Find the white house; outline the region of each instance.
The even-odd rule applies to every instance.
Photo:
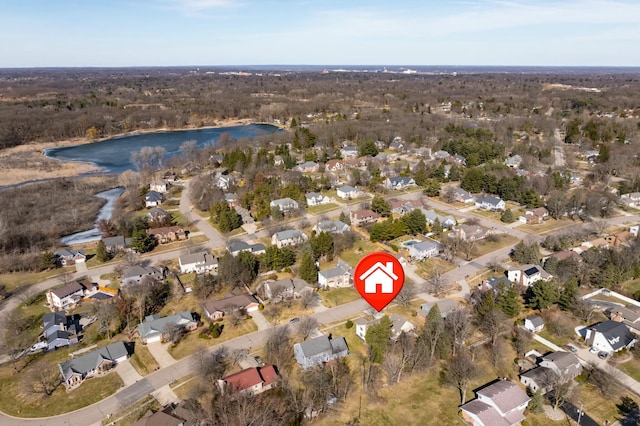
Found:
[[[597,324],[586,329],[585,342],[597,350],[612,354],[626,348],[632,347],[636,341],[635,337],[624,323],[608,320]]]
[[[83,297],[85,289],[79,282],[71,282],[57,289],[47,292],[47,301],[51,308],[61,310],[78,303]]]
[[[201,252],[199,253],[187,254],[179,256],[179,262],[181,273],[188,273],[195,272],[200,274],[217,270],[218,266],[218,262],[215,256],[206,252]]]
[[[146,194],[145,199],[145,205],[147,208],[152,207],[156,207],[161,204],[163,200],[163,196],[162,193],[155,191],[150,191]]]
[[[551,278],[551,275],[545,271],[540,267],[536,265],[529,264],[516,269],[511,269],[507,271],[507,276],[508,280],[514,283],[521,285],[530,287],[536,282],[540,280],[547,280]]]
[[[387,262],[384,264],[380,262],[376,262],[375,264],[362,274],[360,275],[359,279],[365,281],[365,293],[378,293],[378,286],[380,286],[380,293],[393,293],[394,289],[394,281],[398,279],[398,276],[394,273],[393,262]]]
[[[620,196],[620,203],[624,205],[632,207],[636,207],[640,205],[640,192],[634,192],[632,193],[624,194]]]
[[[336,192],[338,197],[342,199],[351,199],[359,197],[361,195],[361,191],[360,191],[352,186],[346,185],[339,188],[337,188]]]
[[[272,244],[280,248],[287,246],[302,244],[308,240],[308,238],[302,231],[298,230],[286,230],[273,234],[272,239]]]
[[[304,195],[306,200],[307,206],[315,206],[320,205],[327,204],[330,202],[329,198],[319,193],[313,192],[311,192]]]
[[[477,197],[475,203],[478,207],[493,211],[500,211],[505,210],[506,205],[504,201],[498,197],[490,196],[480,196],[482,197]]]
[[[428,240],[414,244],[409,247],[409,256],[414,259],[420,260],[421,261],[427,258],[431,258],[437,256],[440,250],[441,245],[437,242],[433,240],[429,239]]]
[[[333,220],[320,220],[311,230],[317,234],[325,232],[333,234],[338,233],[340,234],[351,230],[350,226],[339,220],[331,221]]]
[[[62,266],[69,266],[73,265],[77,263],[83,263],[87,260],[83,250],[62,249],[55,252],[54,255],[57,263]]]
[[[151,266],[145,267],[139,265],[135,265],[123,271],[122,278],[122,285],[124,286],[135,283],[141,283],[145,277],[149,277],[156,280],[162,280],[165,276],[166,272],[164,268],[160,267]]]
[[[152,182],[151,182],[149,187],[151,191],[155,191],[157,192],[164,193],[168,191],[170,185],[167,183],[161,180],[156,180]]]
[[[296,201],[290,198],[283,198],[281,199],[274,200],[269,203],[271,208],[277,207],[281,212],[288,212],[292,210],[298,209],[299,205]]]
[[[416,186],[416,183],[414,179],[410,177],[396,176],[398,177],[390,177],[386,179],[385,183],[386,189],[392,189],[399,190],[404,189],[408,187]]]
[[[416,327],[410,322],[395,313],[390,316],[391,324],[391,340],[396,341],[402,332],[407,333],[413,332]],[[359,318],[355,321],[356,327],[356,335],[365,341],[368,328],[371,326],[379,323],[380,319],[369,321],[363,318]]]
[[[354,158],[358,157],[358,150],[356,146],[346,146],[341,149],[341,155],[343,159]]]
[[[230,241],[227,246],[227,248],[230,254],[235,257],[242,251],[247,251],[250,253],[255,255],[265,253],[266,248],[262,243],[249,244],[243,241]]]
[[[525,318],[524,323],[524,328],[532,332],[537,332],[541,331],[544,327],[544,320],[538,315],[535,315]]]
[[[351,286],[351,278],[352,268],[342,261],[339,261],[334,268],[318,271],[318,280],[319,286],[323,288],[346,287]]]
[[[522,161],[522,157],[517,154],[507,158],[505,161],[505,165],[506,165],[511,168],[515,168],[515,169],[519,168]]]

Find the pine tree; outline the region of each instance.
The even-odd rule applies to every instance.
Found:
[[[131,246],[136,252],[141,253],[145,253],[150,251],[154,248],[156,241],[152,236],[147,234],[145,230],[141,229],[135,229],[131,239]]]
[[[351,223],[349,215],[343,211],[340,213],[339,220],[342,222],[348,225],[352,224]]]
[[[520,294],[513,285],[509,286],[503,286],[500,291],[498,299],[498,305],[508,318],[512,318],[516,316],[520,313],[521,307],[520,298]]]
[[[367,330],[365,337],[365,340],[369,347],[369,358],[372,363],[382,363],[384,360],[384,355],[390,344],[392,322],[386,314],[377,324],[370,325]]]
[[[528,301],[530,306],[534,309],[542,310],[547,308],[559,301],[559,292],[555,282],[551,281],[541,280],[535,283],[530,289],[531,294]]]
[[[511,223],[515,222],[515,217],[511,209],[506,209],[502,215],[501,214],[500,220],[505,223]]]
[[[528,410],[533,413],[542,413],[544,410],[543,406],[544,404],[544,400],[541,389],[538,389],[532,396],[528,406]]]
[[[299,273],[300,278],[311,284],[317,282],[317,269],[313,257],[312,253],[310,251],[306,251],[303,255],[300,266]]]
[[[576,279],[574,278],[567,282],[564,286],[560,294],[560,297],[558,301],[559,306],[564,310],[570,310],[573,306],[577,295],[578,289]]]
[[[101,239],[97,244],[96,251],[96,257],[99,262],[104,262],[109,261],[111,257],[109,252],[108,252],[104,243]]]
[[[384,217],[389,217],[391,214],[391,206],[389,202],[377,194],[371,201],[371,210],[379,214]]]

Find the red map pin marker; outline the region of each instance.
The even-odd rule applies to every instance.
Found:
[[[379,312],[392,301],[402,289],[404,281],[404,271],[402,266],[396,258],[388,253],[380,252],[376,252],[366,255],[357,265],[354,272],[354,285],[356,289],[365,300],[374,308]]]

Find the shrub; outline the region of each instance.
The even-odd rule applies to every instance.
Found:
[[[348,329],[352,328],[354,324],[352,320],[348,320],[345,324],[346,328]]]

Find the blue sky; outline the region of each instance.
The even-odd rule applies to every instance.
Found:
[[[640,0],[461,0],[457,1],[435,0],[341,0],[0,0],[0,67],[252,65],[274,64],[447,65],[632,66],[640,66]]]

